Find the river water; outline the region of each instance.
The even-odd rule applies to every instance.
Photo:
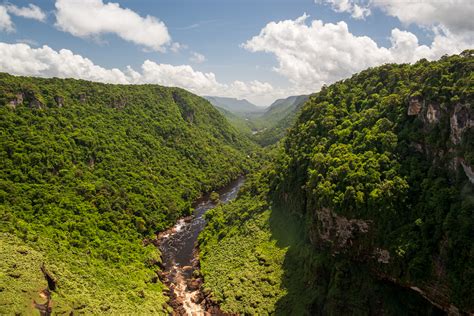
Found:
[[[165,281],[170,289],[171,295],[172,305],[178,315],[204,315],[204,309],[203,304],[199,304],[198,300],[200,289],[196,289],[196,282],[200,283],[200,280],[193,279],[193,272],[199,266],[195,260],[195,251],[196,243],[199,233],[204,229],[206,222],[204,215],[208,210],[213,208],[217,205],[210,200],[210,196],[207,195],[195,202],[195,208],[192,216],[179,220],[173,228],[159,235],[159,246],[162,256],[162,261],[164,268],[164,275]],[[241,177],[217,191],[219,194],[219,199],[221,203],[226,203],[234,199],[237,195],[240,188],[244,182],[244,178]],[[190,282],[194,282],[194,285],[190,285]]]

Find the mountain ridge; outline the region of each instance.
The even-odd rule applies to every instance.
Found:
[[[170,313],[164,286],[158,278],[160,263],[159,253],[152,242],[155,232],[164,230],[174,224],[177,218],[189,215],[193,203],[201,194],[223,186],[249,169],[252,162],[250,156],[255,146],[232,127],[219,112],[204,99],[182,89],[150,85],[112,85],[72,79],[50,79],[14,76],[2,73],[0,77],[0,130],[2,134],[0,149],[2,164],[0,168],[0,241],[2,252],[0,283],[0,313],[11,314],[32,311],[32,298],[40,303],[51,295],[54,313],[68,313],[76,311],[87,313]]]

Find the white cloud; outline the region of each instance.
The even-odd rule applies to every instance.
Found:
[[[163,22],[152,16],[142,17],[132,10],[125,8],[121,8],[119,4],[111,2],[104,4],[102,0],[56,0],[56,25],[60,30],[71,33],[72,35],[84,38],[95,37],[108,33],[113,33],[123,39],[156,51],[164,51],[166,45],[170,44],[171,39],[166,26]]]
[[[22,39],[17,39],[16,41],[17,43],[21,43],[28,44],[30,46],[38,46],[38,42],[34,40],[26,38]]]
[[[184,44],[182,44],[178,42],[173,42],[169,47],[172,52],[177,53],[181,51],[181,50],[185,50],[188,49],[188,46]]]
[[[368,1],[352,0],[315,0],[316,3],[328,4],[337,12],[345,12],[350,13],[353,18],[362,18],[371,14],[373,9],[377,8],[389,15],[397,18],[403,23],[407,25],[412,23],[421,26],[430,28],[441,25],[453,33],[457,33],[474,32],[474,1],[470,0],[423,0],[411,1],[389,0],[372,0]]]
[[[474,29],[474,1],[470,0],[441,0],[408,1],[386,0],[374,0],[370,2],[371,6],[379,8],[388,14],[397,18],[402,22],[406,24],[412,23],[423,26],[428,27],[436,26],[440,24],[447,28],[452,32],[458,33],[463,32],[472,32]]]
[[[129,66],[124,70],[104,68],[94,64],[91,60],[76,54],[69,50],[63,49],[56,51],[46,45],[39,48],[33,48],[26,44],[9,44],[0,42],[0,71],[18,75],[46,77],[74,78],[109,83],[136,84],[145,83],[152,83],[167,86],[178,86],[200,95],[207,95],[226,96],[240,98],[246,98],[258,104],[270,103],[277,96],[282,96],[280,91],[276,91],[270,84],[258,81],[245,82],[235,81],[230,84],[219,82],[213,72],[206,73],[197,71],[188,65],[175,66],[167,64],[161,64],[148,60],[143,63],[139,72]]]
[[[191,56],[189,60],[194,63],[198,63],[196,64],[202,63],[206,61],[206,57],[205,56],[201,54],[196,52],[192,52]]]
[[[335,12],[346,12],[350,13],[353,18],[358,19],[363,19],[367,16],[371,14],[371,12],[369,8],[365,6],[361,6],[353,0],[315,0],[315,3],[320,4],[329,4]]]
[[[290,20],[268,23],[261,31],[259,35],[255,36],[242,45],[246,49],[252,52],[257,52],[261,51],[274,54],[278,62],[278,66],[274,70],[289,79],[292,84],[294,93],[308,93],[317,91],[324,84],[329,84],[367,68],[389,62],[413,62],[421,58],[434,59],[438,58],[445,54],[459,53],[464,49],[468,48],[474,44],[463,36],[451,34],[449,30],[437,29],[431,46],[419,45],[417,37],[412,33],[395,29],[391,33],[391,47],[387,48],[378,46],[376,42],[366,36],[355,36],[350,32],[346,23],[342,21],[336,24],[313,20],[308,26],[306,22],[308,16],[304,15],[294,20]]]
[[[33,19],[44,22],[46,19],[46,14],[37,6],[33,4],[30,4],[26,7],[20,7],[10,4],[0,5],[0,31],[12,32],[16,30],[9,14],[11,14],[25,18]]]
[[[14,31],[14,26],[8,13],[6,7],[2,6],[0,6],[0,31],[3,31],[10,32]]]
[[[8,3],[7,8],[8,12],[9,12],[14,15],[19,16],[26,18],[33,19],[43,22],[46,20],[46,14],[37,6],[33,4],[30,4],[26,7],[19,7]]]
[[[73,54],[70,50],[62,49],[58,52],[45,45],[40,48],[32,48],[26,44],[12,44],[0,43],[0,54],[2,57],[0,60],[0,71],[18,75],[27,75],[45,77],[58,77],[62,78],[69,77],[103,82],[128,83],[127,77],[124,73],[117,69],[106,69],[93,64],[90,60],[79,55]]]

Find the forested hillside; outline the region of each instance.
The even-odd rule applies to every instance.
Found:
[[[305,95],[301,95],[297,96],[293,96],[283,99],[276,100],[258,120],[259,120],[264,127],[259,132],[254,135],[254,138],[260,145],[265,146],[271,145],[276,143],[285,136],[287,129],[291,127],[295,122],[301,108],[308,99],[309,96]]]
[[[389,64],[364,71],[346,80],[338,82],[311,96],[288,135],[269,159],[266,169],[251,176],[244,190],[236,201],[209,213],[210,224],[201,235],[201,264],[206,288],[221,305],[222,309],[229,312],[259,314],[274,313],[280,314],[337,315],[355,314],[388,315],[419,315],[474,312],[474,248],[472,243],[474,233],[474,51],[466,51],[461,54],[430,62],[422,60],[412,65]]]
[[[248,169],[253,145],[228,124],[224,117],[205,100],[181,89],[149,85],[109,85],[77,80],[27,78],[0,74],[0,153],[1,157],[0,202],[1,235],[0,314],[31,313],[34,308],[32,300],[43,304],[51,291],[55,313],[137,313],[146,314],[164,312],[166,298],[156,272],[159,268],[159,254],[156,248],[145,240],[174,223],[178,217],[189,214],[192,202],[201,194],[224,185]]]

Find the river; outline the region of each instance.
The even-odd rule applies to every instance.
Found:
[[[162,278],[164,282],[170,289],[170,305],[174,308],[176,315],[204,315],[206,310],[206,303],[200,289],[201,279],[195,278],[196,274],[195,272],[199,267],[195,253],[196,247],[196,243],[199,233],[204,229],[206,222],[204,215],[207,211],[217,206],[210,198],[209,194],[196,201],[194,210],[192,216],[179,220],[174,227],[158,236],[164,271]],[[221,203],[226,203],[234,199],[237,195],[240,188],[244,182],[244,178],[241,177],[217,191]]]

